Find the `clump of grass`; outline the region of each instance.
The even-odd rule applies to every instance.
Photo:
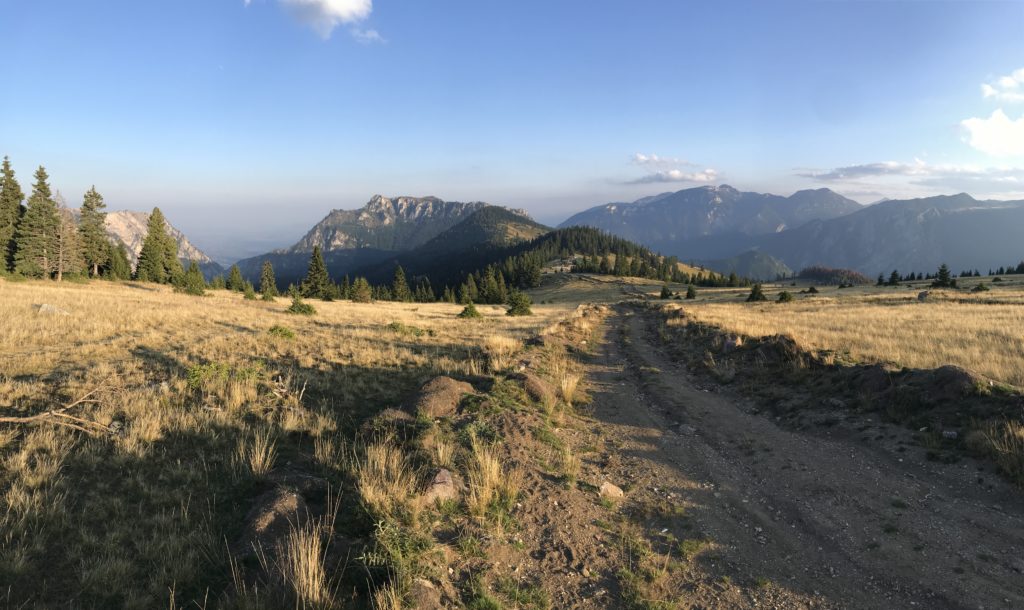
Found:
[[[335,588],[328,574],[326,563],[327,544],[333,529],[332,525],[319,519],[300,527],[292,526],[281,551],[279,561],[282,576],[291,589],[299,606],[303,608],[335,608]]]
[[[394,321],[387,325],[387,329],[401,335],[409,335],[417,337],[430,336],[434,336],[434,332],[432,330],[424,329],[397,321]]]
[[[276,441],[269,429],[256,432],[250,437],[241,441],[238,447],[238,456],[242,463],[247,465],[253,476],[261,478],[267,475],[272,469],[276,461],[277,454]]]
[[[492,372],[499,372],[509,368],[515,363],[515,356],[523,346],[520,341],[512,337],[501,335],[491,335],[486,338],[484,342],[484,349],[488,357],[489,365]]]
[[[455,443],[445,439],[437,438],[434,442],[431,453],[435,465],[442,468],[452,468],[454,464],[455,453],[457,447]]]
[[[569,372],[563,372],[559,378],[559,387],[561,395],[567,405],[572,407],[578,386],[582,378],[580,374]]]
[[[295,333],[290,329],[286,327],[279,325],[274,325],[268,331],[270,335],[287,340],[291,340],[295,338]]]
[[[579,457],[573,453],[567,445],[562,450],[560,454],[560,468],[562,473],[567,483],[572,484],[577,480],[581,470],[581,461]]]
[[[361,501],[369,513],[377,517],[398,517],[408,503],[408,499],[415,489],[416,479],[405,453],[388,439],[368,445],[360,456],[356,458],[352,467]]]
[[[967,438],[968,445],[971,449],[991,457],[1007,477],[1019,484],[1024,486],[1024,423],[1008,420],[1003,422],[990,422],[981,426],[970,434]]]
[[[504,472],[500,460],[494,447],[475,439],[472,443],[472,462],[468,473],[469,491],[467,505],[470,515],[482,519],[490,516],[499,522],[510,513],[518,497],[521,486],[521,474],[517,471]]]

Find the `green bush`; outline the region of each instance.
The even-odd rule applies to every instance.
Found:
[[[686,294],[684,299],[691,300],[696,299],[697,295],[697,291],[694,285],[692,284],[688,286]]]
[[[974,287],[971,291],[976,293],[979,292],[983,292],[988,291],[991,289],[987,285],[983,283],[980,283]]]
[[[467,319],[480,318],[483,316],[480,313],[476,308],[473,302],[471,300],[465,307],[458,315],[459,318]]]
[[[794,299],[793,295],[787,291],[782,291],[778,296],[778,303],[788,303],[793,301]]]
[[[295,338],[295,333],[290,329],[286,327],[278,325],[274,325],[268,331],[270,335],[281,338],[290,340]]]
[[[295,294],[293,297],[292,303],[286,311],[286,313],[299,315],[313,316],[316,312],[315,308],[311,305],[304,302],[299,294]]]
[[[763,291],[762,285],[759,283],[753,286],[749,295],[746,300],[748,302],[760,302],[767,301],[767,298]]]
[[[531,305],[532,301],[528,295],[519,291],[513,291],[508,299],[509,309],[505,312],[509,316],[521,316],[532,315]]]

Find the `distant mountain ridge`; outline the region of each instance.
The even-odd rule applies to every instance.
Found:
[[[558,226],[590,226],[653,247],[709,236],[728,234],[757,235],[779,232],[802,225],[812,220],[836,218],[860,210],[863,206],[828,189],[798,191],[789,197],[740,191],[728,185],[699,187],[643,198],[631,203],[612,203],[594,207],[573,216]]]
[[[363,208],[352,210],[332,210],[326,217],[311,228],[302,239],[290,247],[239,261],[238,265],[246,279],[257,281],[263,261],[269,260],[274,266],[278,281],[284,285],[299,281],[305,274],[310,254],[315,246],[321,246],[329,272],[335,279],[363,268],[368,268],[423,246],[483,210],[502,210],[488,213],[480,219],[495,218],[498,213],[504,220],[488,229],[480,225],[467,225],[462,232],[454,232],[434,247],[438,252],[460,247],[469,241],[485,241],[496,239],[496,235],[486,235],[487,230],[498,230],[510,232],[506,237],[512,239],[517,231],[532,236],[534,222],[523,210],[513,210],[480,202],[461,202],[447,201],[434,197],[402,197],[390,198],[375,194]]]

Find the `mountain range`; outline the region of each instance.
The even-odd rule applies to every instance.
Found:
[[[955,269],[986,269],[1017,263],[1024,255],[1019,235],[1024,225],[1024,201],[983,201],[964,194],[907,200],[884,200],[866,207],[828,189],[805,190],[786,196],[740,191],[727,185],[691,188],[640,199],[631,203],[609,203],[579,212],[559,227],[585,226],[596,228],[655,250],[718,271],[759,279],[772,279],[815,265],[852,269],[871,276],[892,270],[926,272],[945,262]],[[525,212],[478,202],[452,202],[433,197],[385,197],[377,194],[358,210],[333,210],[292,246],[238,262],[244,276],[256,283],[264,260],[272,261],[280,285],[299,282],[305,274],[313,247],[320,246],[332,277],[362,275],[375,282],[386,281],[399,263],[411,274],[445,279],[480,267],[498,249],[539,237],[553,230],[532,220]],[[137,257],[148,214],[123,212],[108,215],[108,230]],[[193,258],[210,269],[215,264],[174,228],[169,231],[178,241],[182,258]]]

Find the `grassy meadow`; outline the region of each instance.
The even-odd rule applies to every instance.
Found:
[[[443,373],[469,379],[486,374],[497,358],[510,359],[523,340],[568,312],[562,306],[536,306],[534,316],[511,318],[499,307],[479,306],[483,319],[458,320],[459,305],[315,302],[316,316],[287,315],[288,301],[244,301],[241,294],[216,291],[202,298],[176,294],[167,288],[148,284],[0,282],[0,416],[25,416],[69,405],[59,423],[0,424],[0,606],[26,608],[92,608],[221,607],[225,590],[239,607],[280,607],[239,602],[260,597],[243,596],[231,550],[251,505],[271,470],[313,472],[330,483],[344,515],[321,529],[335,527],[356,537],[370,527],[345,508],[357,499],[345,457],[358,428],[370,417],[399,403],[426,380]],[[292,568],[282,567],[296,601],[318,608],[317,595],[327,589],[320,545],[322,530],[292,532]],[[36,311],[40,303],[54,306],[56,314]]]

